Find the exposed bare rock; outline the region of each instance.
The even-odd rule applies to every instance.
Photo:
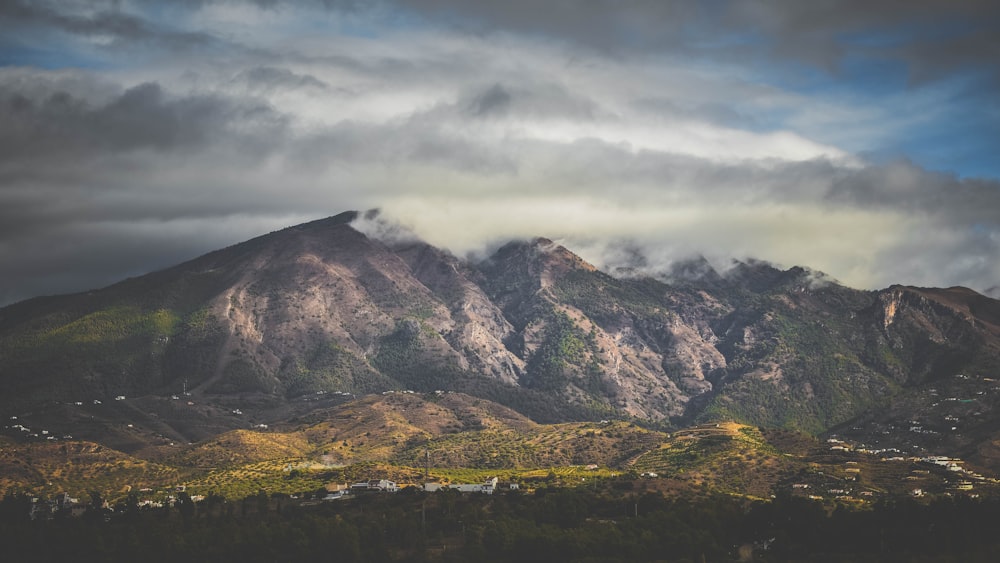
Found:
[[[963,288],[927,289],[894,286],[880,292],[852,290],[805,268],[778,269],[764,262],[747,261],[719,274],[704,259],[681,263],[658,279],[642,276],[637,266],[614,278],[548,238],[510,242],[479,263],[462,259],[407,236],[376,238],[360,232],[356,213],[348,213],[271,233],[171,268],[83,294],[37,299],[0,309],[0,411],[49,408],[47,422],[93,420],[91,437],[104,428],[120,443],[141,446],[161,439],[200,438],[218,432],[281,421],[367,394],[408,390],[427,393],[455,391],[501,403],[538,421],[624,417],[667,423],[726,419],[819,432],[870,414],[892,398],[960,372],[1000,369],[1000,302]],[[419,431],[399,427],[400,440],[437,431],[432,423]],[[396,424],[390,411],[364,413],[389,426]],[[125,420],[141,421],[145,430],[121,431]],[[371,409],[403,408],[403,400],[380,402]],[[197,425],[184,425],[186,412]],[[330,456],[348,456],[334,447]],[[419,412],[436,412],[430,403]]]

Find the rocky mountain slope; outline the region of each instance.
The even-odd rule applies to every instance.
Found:
[[[234,429],[279,422],[338,404],[352,397],[389,390],[458,391],[501,403],[538,423],[623,417],[662,425],[728,419],[759,425],[819,432],[888,412],[884,407],[959,374],[1000,375],[1000,302],[963,288],[924,289],[896,286],[877,292],[849,289],[799,267],[783,271],[759,262],[740,263],[722,275],[700,260],[680,265],[662,279],[600,271],[560,245],[545,239],[510,242],[482,262],[465,261],[419,241],[385,242],[364,235],[351,225],[359,216],[352,212],[271,233],[171,268],[87,293],[34,299],[0,309],[0,414],[51,428],[57,435],[76,433],[130,452],[168,441],[196,441]],[[989,439],[988,423],[976,440]]]

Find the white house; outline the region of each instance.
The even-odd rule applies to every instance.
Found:
[[[353,492],[398,492],[398,487],[396,483],[388,480],[381,479],[373,479],[366,482],[361,482],[355,483],[350,486],[350,490]]]

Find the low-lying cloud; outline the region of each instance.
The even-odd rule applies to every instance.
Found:
[[[621,31],[645,26],[638,4],[610,18],[616,28],[598,31],[595,21],[607,6],[560,22],[541,14],[532,20],[526,4],[490,9],[449,2],[397,2],[366,8],[281,3],[197,2],[174,5],[170,21],[154,21],[150,3],[79,2],[67,13],[48,3],[30,11],[18,2],[0,9],[0,27],[29,22],[45,37],[75,45],[96,64],[48,69],[26,63],[0,70],[0,305],[39,294],[83,290],[149,271],[285,226],[351,209],[377,208],[405,228],[385,232],[386,223],[372,220],[359,227],[379,237],[417,236],[460,255],[478,254],[509,238],[550,237],[611,271],[644,257],[639,271],[668,272],[678,261],[700,255],[717,266],[748,257],[813,268],[854,287],[875,288],[897,283],[994,289],[1000,281],[1000,181],[931,170],[906,158],[870,159],[864,151],[934,120],[935,115],[901,116],[898,108],[933,108],[947,83],[890,96],[811,93],[770,79],[770,65],[742,67],[724,45],[702,57],[684,35],[640,36],[638,44],[623,43]],[[775,49],[802,41],[793,23],[808,17],[798,7],[779,14],[763,3],[754,11],[729,3],[718,29],[759,34]],[[808,60],[835,59],[838,31],[896,25],[880,8],[867,18],[822,12]],[[108,54],[97,40],[142,43],[142,55]],[[704,14],[692,3],[676,2],[670,12],[702,23]],[[901,42],[896,58],[916,57],[919,38]],[[23,52],[43,48],[20,33],[12,35]],[[389,5],[410,11],[415,20],[394,20]],[[921,22],[935,11],[930,1],[914,12]],[[183,48],[173,43],[186,34],[196,39]],[[983,62],[971,56],[951,69]],[[130,21],[131,27],[96,27]]]

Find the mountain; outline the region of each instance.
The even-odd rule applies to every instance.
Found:
[[[455,391],[499,403],[536,423],[623,418],[663,426],[722,420],[818,433],[913,419],[929,390],[968,374],[969,391],[985,404],[995,391],[990,375],[1000,375],[1000,302],[964,288],[928,289],[895,286],[879,291],[857,291],[799,266],[784,271],[764,262],[745,261],[720,274],[702,259],[679,264],[658,280],[627,271],[604,272],[547,238],[509,242],[481,261],[464,260],[414,239],[376,240],[353,227],[360,215],[350,212],[261,236],[174,267],[86,293],[32,299],[0,309],[0,414],[30,431],[8,424],[7,433],[30,436],[37,428],[82,437],[129,452],[210,438],[233,430],[279,423],[330,409],[359,396],[391,390]],[[983,407],[975,433],[940,447],[980,452],[984,460],[999,459],[1000,413]],[[909,440],[891,430],[887,439]]]

